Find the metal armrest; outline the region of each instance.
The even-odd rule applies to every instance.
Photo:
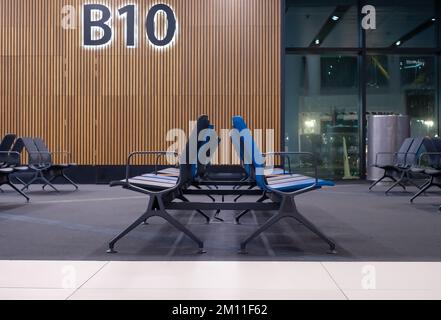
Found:
[[[265,157],[270,156],[282,156],[287,159],[288,163],[288,169],[290,174],[292,173],[291,162],[290,154],[287,154],[290,152],[268,152],[270,153],[265,153],[261,154]],[[285,168],[283,168],[283,171],[285,175]]]
[[[37,164],[38,163],[29,163],[29,167],[36,170],[44,170],[49,169],[52,165],[52,163],[43,163],[42,158],[42,156],[43,154],[52,156],[53,155],[49,152],[42,151],[30,152],[28,150],[28,154],[30,155],[34,155],[35,154],[39,156],[39,161],[41,161]]]
[[[419,157],[418,164],[421,168],[422,161],[425,156],[437,156],[441,157],[441,152],[425,152],[427,153],[422,153]]]
[[[399,154],[405,154],[407,153],[390,152],[378,152],[376,155],[375,162],[374,166],[378,166],[379,164],[378,159],[380,155],[391,155],[395,157],[393,159],[392,162],[395,162],[396,159]],[[393,165],[393,163],[390,164]]]
[[[130,173],[130,168],[132,164],[131,164],[133,157],[141,155],[146,155],[144,156],[151,155],[156,155],[155,169],[155,173],[156,175],[158,171],[158,167],[159,159],[164,156],[171,155],[178,156],[178,152],[162,151],[137,151],[129,154],[126,165],[126,182],[129,183]]]
[[[378,158],[379,155],[393,155],[394,157],[395,158],[391,161],[394,162],[389,164],[389,165],[394,166],[397,161],[397,156],[400,155],[404,155],[405,157],[405,162],[407,162],[407,156],[410,155],[414,155],[416,156],[418,154],[411,152],[393,152],[395,153],[389,152],[380,152],[376,154],[376,157],[374,166],[378,166],[379,165]]]
[[[50,152],[51,155],[54,156],[52,155],[63,154],[68,155],[68,161],[66,162],[71,163],[72,163],[72,153],[68,151],[54,151]]]

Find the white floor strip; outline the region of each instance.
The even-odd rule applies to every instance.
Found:
[[[441,299],[441,263],[324,262],[126,262],[88,262],[66,261],[0,261],[0,299],[123,299],[148,300],[167,299],[178,300],[207,299],[211,300],[232,299],[283,299],[292,300],[317,299]]]

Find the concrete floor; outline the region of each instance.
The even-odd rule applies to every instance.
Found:
[[[108,240],[128,225],[145,209],[146,197],[131,192],[106,186],[82,185],[79,192],[71,192],[69,186],[60,186],[62,193],[42,192],[38,186],[33,186],[29,194],[33,200],[28,205],[17,195],[6,189],[0,197],[0,299],[176,299],[181,300],[204,299],[290,299],[441,299],[441,214],[438,210],[441,193],[430,193],[412,205],[408,203],[411,193],[397,192],[388,197],[383,194],[381,185],[375,192],[367,192],[367,183],[351,183],[310,193],[298,198],[299,209],[337,242],[339,252],[336,256],[325,255],[326,246],[316,237],[296,224],[282,223],[262,235],[250,248],[250,254],[246,256],[238,255],[236,251],[240,239],[269,217],[271,213],[252,213],[238,229],[232,222],[232,213],[224,212],[220,214],[227,222],[206,225],[192,213],[176,213],[177,217],[204,239],[208,253],[204,255],[195,255],[193,243],[162,221],[157,221],[136,231],[119,244],[119,255],[109,255],[105,253]]]
[[[381,186],[375,192],[368,192],[366,183],[339,184],[335,187],[328,188],[303,195],[297,198],[299,210],[337,243],[338,255],[328,255],[326,244],[304,227],[292,221],[281,221],[249,245],[249,255],[236,254],[241,241],[272,215],[268,212],[254,212],[245,218],[240,227],[233,223],[233,212],[222,212],[221,216],[226,222],[206,225],[203,219],[193,212],[174,212],[175,216],[204,241],[207,254],[197,256],[195,244],[168,224],[159,219],[153,219],[149,226],[141,226],[117,244],[118,254],[109,256],[106,252],[108,241],[141,215],[146,206],[146,197],[120,188],[113,188],[103,185],[82,185],[79,192],[72,192],[70,186],[60,186],[61,193],[43,192],[39,186],[33,186],[29,194],[32,200],[29,204],[13,192],[6,189],[0,196],[0,259],[6,260],[143,261],[175,260],[180,261],[383,261],[428,261],[441,262],[441,214],[438,210],[441,199],[438,191],[421,198],[413,206],[408,202],[412,192],[406,193],[398,191],[386,197]],[[208,201],[198,197],[197,201]]]

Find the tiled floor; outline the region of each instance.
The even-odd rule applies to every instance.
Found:
[[[441,299],[441,263],[410,263],[312,262],[82,262],[60,261],[0,261],[0,299],[185,299],[212,299],[339,299]]]

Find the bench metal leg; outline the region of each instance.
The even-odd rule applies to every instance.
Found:
[[[244,196],[242,195],[238,195],[234,200],[234,202],[236,202],[241,198]],[[248,187],[247,190],[252,190],[254,187],[254,185],[252,185]],[[241,187],[240,185],[239,188],[237,188],[238,191]],[[233,189],[234,191],[234,188]]]
[[[312,223],[302,215],[298,211],[295,202],[294,196],[286,195],[282,200],[280,211],[254,232],[245,240],[241,244],[240,253],[246,253],[246,248],[247,244],[269,228],[282,219],[287,218],[292,218],[298,221],[319,237],[329,245],[330,249],[329,253],[335,254],[337,252],[335,250],[336,246],[334,242],[332,241],[325,235]]]
[[[157,215],[167,221],[171,224],[177,229],[182,232],[195,242],[198,246],[199,250],[198,253],[201,254],[206,253],[204,249],[204,245],[202,241],[196,236],[187,228],[164,210],[161,210]]]
[[[210,219],[211,221],[210,217],[201,210],[196,210],[197,214],[198,213],[205,218],[207,224],[210,224]],[[182,195],[179,196],[177,198],[183,201],[188,203],[189,202],[191,201],[184,196]]]
[[[76,191],[77,190],[79,189],[78,185],[63,172],[62,177],[68,182],[75,187]]]
[[[224,219],[220,218],[221,209],[217,209],[213,217],[213,220],[220,222],[224,222]],[[225,197],[226,196],[222,195],[222,203],[226,202],[225,201]]]
[[[47,180],[51,183],[53,183],[53,182],[56,178],[56,176],[54,176],[50,178]],[[47,185],[48,184],[44,184],[42,187],[43,191]]]
[[[115,244],[133,230],[150,217],[152,216],[150,212],[145,212],[143,215],[134,222],[127,228],[112,240],[109,244],[109,249],[106,253],[118,253],[114,249]]]
[[[424,193],[433,186],[433,177],[431,177],[429,181],[423,185],[417,193],[411,198],[410,202],[413,203],[415,199],[422,195]]]
[[[192,232],[176,219],[166,212],[165,207],[160,195],[151,195],[149,200],[147,209],[145,213],[134,222],[127,228],[117,236],[109,243],[109,248],[108,253],[117,253],[114,249],[116,243],[141,224],[146,221],[150,218],[154,216],[160,217],[168,222],[177,229],[182,232],[195,242],[197,243],[199,249],[198,253],[205,253],[204,249],[204,245],[202,241],[192,233]]]
[[[26,185],[26,182],[25,182],[20,178],[16,176],[13,177],[21,184],[24,185]]]
[[[397,179],[391,175],[386,173],[384,173],[384,175],[379,179],[371,184],[369,188],[369,191],[371,191],[374,187],[385,179],[391,179],[393,183],[394,181],[396,184],[397,180]],[[397,183],[400,185],[404,188],[405,188],[401,183]]]
[[[242,217],[252,211],[250,210],[249,209],[242,212],[235,217],[235,223],[241,225],[240,220]],[[265,193],[262,197],[257,200],[258,204],[259,203],[263,202],[268,199]]]
[[[8,182],[7,185],[9,186],[18,193],[26,199],[28,203],[30,200],[30,198],[23,192],[10,182]]]
[[[247,244],[257,237],[276,223],[282,219],[287,217],[287,215],[282,213],[278,213],[272,217],[265,223],[251,234],[248,238],[244,240],[241,244],[239,253],[243,254],[247,254],[246,248]]]
[[[375,181],[370,185],[369,190],[372,190],[374,187],[385,179],[388,178],[392,178],[385,174],[384,172],[384,175],[379,179]],[[392,179],[394,179],[396,181],[393,177]]]
[[[48,181],[51,183],[56,179],[58,178],[62,178],[67,181],[67,182],[73,186],[74,186],[75,190],[77,190],[79,189],[78,185],[74,182],[63,172],[62,174],[51,177]],[[45,189],[48,184],[44,184],[42,188]]]
[[[406,191],[406,188],[403,183],[406,177],[406,173],[407,172],[403,171],[399,178],[385,193],[386,195],[395,188],[395,187],[400,186]]]
[[[37,171],[34,177],[28,182],[25,185],[21,190],[23,191],[30,188],[28,187],[37,181],[39,181],[43,182],[44,185],[48,185],[49,186],[57,192],[59,192],[59,190],[46,178],[42,172],[43,171]]]

